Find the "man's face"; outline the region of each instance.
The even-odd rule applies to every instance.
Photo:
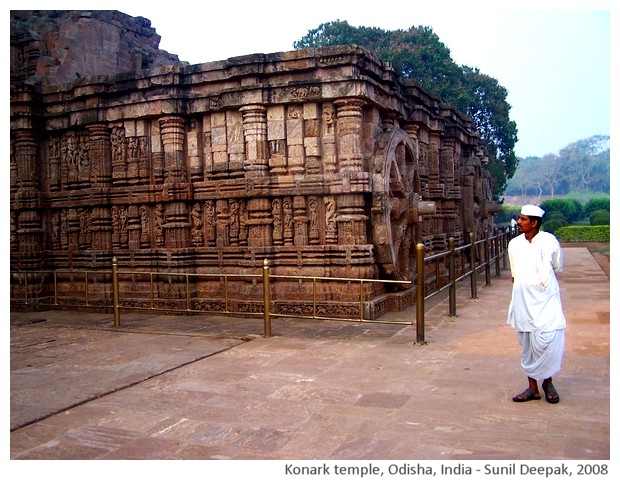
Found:
[[[518,218],[517,223],[517,227],[519,231],[523,233],[527,233],[535,229],[535,225],[536,221],[532,222],[529,217],[521,214]]]

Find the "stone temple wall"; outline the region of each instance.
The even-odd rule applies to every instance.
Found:
[[[470,119],[426,92],[416,82],[404,80],[369,51],[354,45],[253,55],[197,65],[172,65],[113,76],[87,76],[60,85],[11,83],[11,160],[10,164],[11,270],[73,269],[107,277],[114,256],[120,268],[173,273],[239,274],[228,288],[248,312],[258,308],[262,287],[248,275],[261,274],[264,258],[271,262],[271,274],[373,279],[415,280],[415,243],[424,243],[427,254],[445,250],[450,235],[461,245],[472,231],[478,240],[491,229],[493,211],[484,146]],[[222,279],[200,276],[189,286],[173,277],[158,277],[155,294],[173,306],[191,296],[192,308],[224,309]],[[325,315],[347,315],[359,299],[359,284],[321,281],[317,296]],[[414,287],[395,288],[370,282],[363,287],[373,319],[385,309],[409,307],[415,300]],[[285,280],[275,282],[272,298],[279,313],[306,313],[311,285]],[[141,305],[150,288],[149,277],[137,275],[121,285],[123,299],[135,297],[133,305]],[[82,289],[82,279],[68,276],[56,288],[65,294]],[[101,287],[100,302],[109,304],[109,289]],[[89,294],[96,305],[96,288]]]

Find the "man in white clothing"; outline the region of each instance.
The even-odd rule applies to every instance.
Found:
[[[560,371],[564,348],[564,336],[566,321],[563,313],[559,285],[555,273],[562,271],[562,252],[558,241],[554,235],[540,230],[544,210],[534,205],[524,205],[517,221],[517,227],[521,234],[510,241],[508,247],[508,252],[513,283],[512,297],[508,312],[508,323],[515,328],[521,347],[521,364],[528,377],[528,388],[512,398],[515,403],[541,399],[537,381],[542,381],[542,388],[548,403],[559,403],[559,396],[552,382],[552,377]]]

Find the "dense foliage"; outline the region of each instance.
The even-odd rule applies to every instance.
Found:
[[[388,31],[373,27],[352,27],[345,21],[335,21],[321,25],[293,44],[294,48],[312,48],[337,45],[354,44],[367,48],[372,51],[383,61],[391,62],[393,66],[403,77],[417,80],[424,88],[471,117],[482,138],[487,144],[489,160],[488,167],[492,175],[492,192],[495,199],[499,198],[505,190],[507,180],[513,176],[518,163],[514,150],[517,139],[516,123],[509,118],[510,106],[507,101],[507,90],[499,84],[497,80],[471,67],[455,64],[450,55],[450,51],[428,26],[411,27],[407,30]]]
[[[540,206],[545,212],[544,219],[554,218],[554,212],[558,212],[561,213],[564,219],[569,222],[575,222],[582,218],[583,212],[583,207],[581,203],[574,199],[558,199],[546,200],[541,203]]]
[[[584,209],[585,214],[589,214],[596,210],[605,210],[610,213],[610,198],[592,198],[585,204]]]
[[[597,242],[610,243],[610,225],[605,226],[568,226],[560,228],[554,232],[555,235],[560,242]]]
[[[609,136],[597,135],[573,143],[561,150],[558,155],[548,154],[542,157],[528,157],[520,159],[519,166],[514,175],[507,183],[505,194],[519,196],[548,195],[552,196],[574,194],[590,195],[594,193],[610,194],[610,159]]]

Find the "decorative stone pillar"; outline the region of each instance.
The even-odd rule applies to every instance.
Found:
[[[165,214],[166,222],[163,226],[165,241],[166,248],[184,248],[190,245],[190,225],[188,216],[187,205],[183,202],[172,202],[167,204]]]
[[[363,158],[362,151],[362,142],[361,138],[363,114],[362,109],[365,101],[356,99],[344,99],[333,102],[337,107],[337,135],[339,164],[341,172],[353,172],[362,171],[362,162]]]
[[[243,118],[243,129],[246,153],[245,157],[244,168],[246,177],[261,177],[267,174],[269,166],[269,150],[267,136],[267,108],[262,105],[248,105],[240,108]]]
[[[92,248],[98,250],[110,250],[112,247],[112,218],[108,207],[93,207],[91,218]]]
[[[346,245],[362,245],[367,243],[366,224],[368,220],[368,216],[364,214],[365,210],[365,206],[364,197],[359,194],[346,194],[338,197],[338,214],[336,218],[338,226],[338,234],[339,244]]]
[[[176,116],[166,116],[159,119],[164,157],[163,169],[164,183],[169,185],[173,196],[178,184],[186,183],[187,181],[184,157],[185,127],[183,118]],[[174,201],[167,204],[165,214],[166,222],[163,226],[165,239],[165,247],[170,248],[184,248],[190,246],[190,227],[188,208],[184,201]]]
[[[136,205],[129,205],[127,208],[127,220],[128,242],[129,249],[136,250],[140,249],[141,231],[141,225],[138,206]]]
[[[80,228],[78,235],[78,242],[80,250],[90,249],[92,245],[91,212],[90,208],[79,208],[77,212]]]
[[[164,155],[164,162],[163,167],[164,183],[183,183],[187,181],[186,176],[186,170],[184,162],[184,153],[185,127],[183,118],[175,116],[166,116],[159,119]]]
[[[247,208],[249,217],[247,223],[249,228],[248,235],[248,247],[256,247],[271,246],[273,237],[272,232],[273,227],[271,215],[272,208],[270,198],[253,198],[248,201]]]
[[[415,146],[415,150],[414,154],[416,162],[419,164],[419,144],[418,135],[419,125],[409,123],[404,125],[403,128],[407,133],[412,140]]]
[[[104,189],[111,187],[112,177],[112,148],[109,129],[106,124],[97,124],[86,127],[89,133],[89,148],[91,164],[90,167],[90,179],[93,188]]]
[[[429,137],[428,155],[429,177],[429,183],[433,184],[437,184],[440,180],[439,157],[439,133],[435,132],[430,132]]]
[[[22,263],[35,268],[40,265],[42,258],[42,239],[43,235],[42,222],[40,210],[41,206],[41,194],[38,183],[39,179],[39,174],[36,169],[37,161],[36,155],[37,151],[37,145],[32,131],[18,131],[13,142],[13,150],[17,167],[17,190],[15,194],[15,202],[13,206],[17,212],[16,237],[19,252],[22,256]]]
[[[190,178],[193,183],[196,182],[202,181],[204,177],[204,167],[202,159],[200,145],[202,140],[201,123],[194,119],[190,123],[190,129],[187,135],[188,151],[188,155],[190,170]]]
[[[444,139],[440,152],[439,159],[439,167],[440,173],[443,183],[450,186],[454,185],[455,169],[455,139],[447,138],[449,139]]]
[[[306,200],[304,196],[295,196],[293,200],[294,218],[293,216],[294,226],[294,244],[297,246],[308,245],[308,218],[306,208]]]
[[[69,208],[67,214],[66,231],[68,244],[67,247],[69,251],[78,251],[80,246],[79,242],[80,234],[81,227],[79,214],[78,209],[74,208]]]
[[[474,194],[474,188],[476,180],[476,170],[477,160],[470,152],[467,153],[463,163],[461,177],[462,195],[461,202],[462,200],[463,223],[464,233],[475,232],[474,217],[475,214],[474,209],[475,205]]]

